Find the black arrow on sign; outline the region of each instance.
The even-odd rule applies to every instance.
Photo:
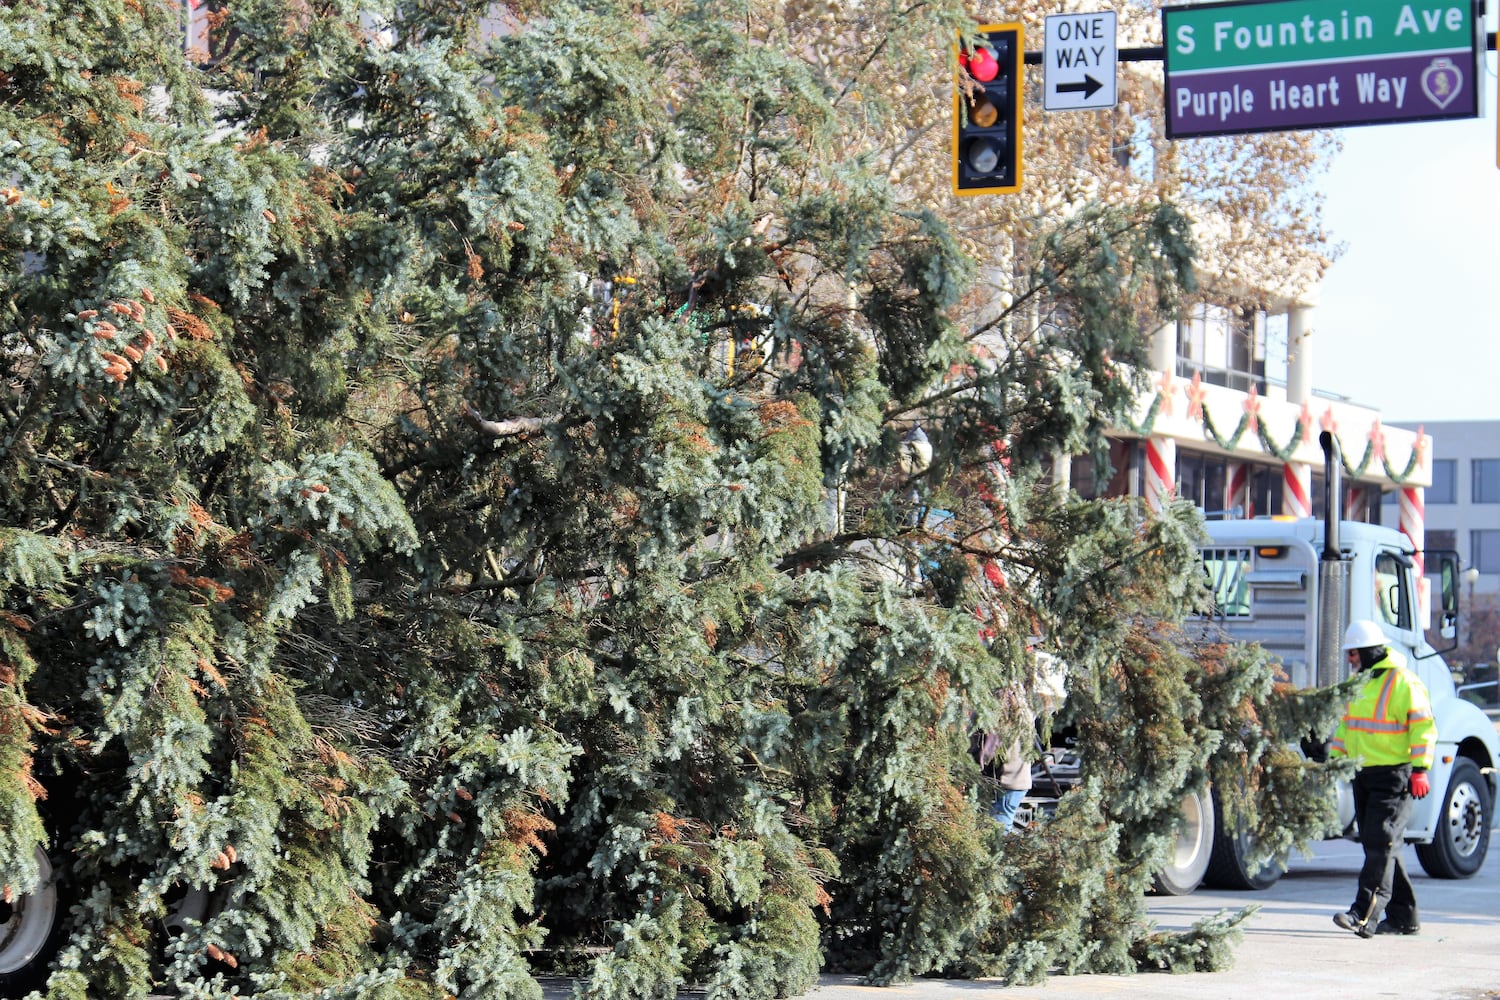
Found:
[[[1060,84],[1055,88],[1058,93],[1082,92],[1085,100],[1091,97],[1104,85],[1090,75],[1086,74],[1083,81]]]

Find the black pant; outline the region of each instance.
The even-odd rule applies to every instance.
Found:
[[[1383,907],[1390,922],[1404,926],[1414,926],[1417,922],[1416,899],[1401,858],[1405,833],[1413,808],[1413,800],[1409,793],[1411,765],[1367,766],[1356,774],[1353,784],[1355,811],[1365,858],[1359,875],[1358,890],[1352,910],[1362,921],[1373,924],[1379,917]]]

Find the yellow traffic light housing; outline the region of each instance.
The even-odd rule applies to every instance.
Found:
[[[953,99],[952,163],[954,192],[960,195],[1012,193],[1020,189],[1022,180],[1022,103],[1024,47],[1022,24],[1016,22],[980,26],[972,47],[956,46],[957,67]]]

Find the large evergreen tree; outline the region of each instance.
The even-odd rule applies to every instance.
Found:
[[[0,366],[0,881],[12,897],[37,887],[45,844],[73,907],[48,996],[132,998],[163,982],[190,995],[538,997],[541,971],[580,972],[594,997],[660,996],[693,982],[727,998],[804,992],[825,962],[885,981],[943,969],[1031,978],[1050,968],[1118,970],[1137,962],[1222,961],[1222,926],[1174,945],[1148,935],[1139,898],[1170,834],[1177,799],[1218,761],[1274,759],[1264,720],[1270,669],[1257,658],[1198,657],[1169,627],[1197,598],[1194,513],[1074,500],[1042,483],[1052,454],[1090,449],[1133,397],[1144,339],[1192,283],[1189,220],[1159,197],[1074,207],[1024,236],[1001,303],[985,290],[950,202],[900,178],[906,94],[945,95],[960,6],[674,3],[413,4],[236,2],[209,15],[222,48],[201,67],[181,56],[183,9],[157,0],[18,1],[0,8]],[[1033,633],[1071,669],[1069,717],[1096,760],[1090,782],[1032,839],[1003,841],[986,818],[967,747],[973,728],[1022,729],[1000,692],[1031,688]]]

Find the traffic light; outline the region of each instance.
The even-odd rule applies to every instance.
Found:
[[[955,194],[1013,193],[1021,188],[1022,69],[1024,53],[1022,24],[1010,23],[980,26],[972,48],[957,47],[958,70],[953,101],[953,183]]]

